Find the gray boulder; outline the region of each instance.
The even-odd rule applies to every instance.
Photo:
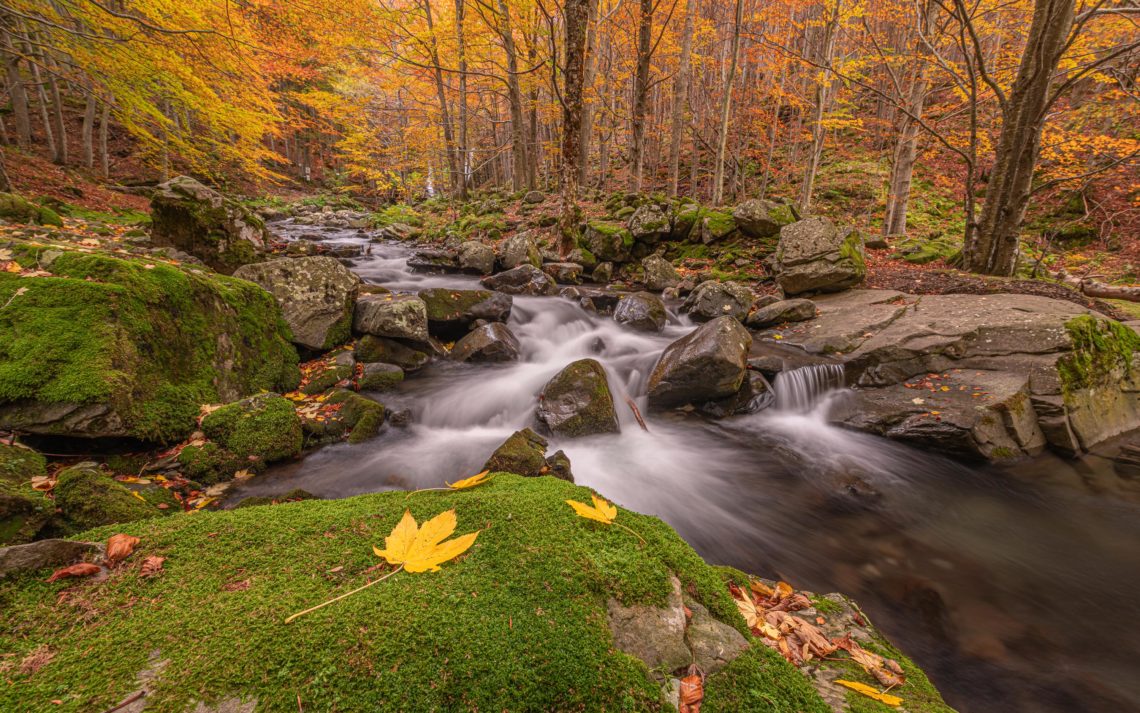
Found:
[[[814,318],[816,314],[816,307],[815,303],[807,299],[798,298],[773,302],[756,310],[749,315],[745,322],[746,326],[756,329],[760,329],[787,322],[796,322],[808,320]]]
[[[540,427],[552,434],[565,437],[577,437],[605,433],[616,433],[620,431],[613,400],[604,369],[595,359],[583,359],[572,363],[552,378],[543,388],[540,394],[536,416]]]
[[[556,294],[558,290],[557,286],[544,272],[530,264],[523,264],[506,271],[490,276],[482,278],[481,284],[488,289],[514,295],[526,295],[539,296]]]
[[[87,556],[100,552],[103,548],[98,543],[65,540],[61,539],[47,539],[25,544],[0,548],[0,577],[17,572],[42,569],[50,567],[56,568],[76,562]]]
[[[808,292],[827,292],[844,290],[859,284],[864,279],[866,272],[862,245],[856,233],[839,229],[829,219],[822,217],[811,217],[780,228],[780,241],[773,259],[777,282],[786,295],[796,295]]]
[[[261,218],[237,202],[187,176],[179,176],[157,186],[151,198],[151,238],[155,247],[174,247],[199,259],[218,272],[230,275],[238,266],[259,261],[268,242],[269,235]]]
[[[613,276],[614,266],[613,262],[600,262],[595,268],[592,273],[591,277],[594,282],[601,284],[605,284],[611,281]]]
[[[579,284],[583,269],[582,265],[571,262],[551,262],[543,265],[542,269],[556,282],[560,284]]]
[[[444,288],[434,288],[419,292],[419,296],[426,305],[429,330],[433,335],[449,338],[459,337],[468,332],[473,324],[480,320],[491,322],[506,322],[509,318],[513,304],[511,296],[502,293],[485,290],[451,290]]]
[[[453,360],[467,362],[501,362],[518,360],[520,352],[520,343],[513,333],[504,325],[496,321],[474,329],[455,344],[450,355]]]
[[[350,340],[354,305],[360,283],[359,278],[334,258],[321,256],[296,258],[286,258],[242,266],[235,270],[234,277],[254,282],[272,294],[281,307],[284,318],[292,333],[294,344],[313,350],[326,350]]]
[[[499,446],[484,465],[483,470],[514,473],[526,477],[537,477],[547,475],[574,482],[569,458],[560,450],[548,457],[546,453],[548,441],[528,427],[514,433]]]
[[[598,220],[591,220],[587,224],[581,239],[581,245],[595,256],[597,260],[604,262],[626,262],[630,257],[630,249],[634,242],[632,236],[628,230],[622,223]]]
[[[660,298],[648,292],[639,292],[626,295],[620,298],[614,311],[614,320],[618,323],[639,331],[654,332],[661,332],[664,328],[667,321],[667,314],[664,304]]]
[[[459,271],[459,258],[457,249],[447,248],[427,248],[415,251],[407,262],[408,267],[414,270],[431,272],[440,271]]]
[[[498,246],[498,259],[500,267],[507,270],[523,265],[530,265],[536,268],[541,267],[542,261],[541,255],[536,243],[529,232],[524,231],[515,234],[503,240]]]
[[[540,204],[545,200],[545,196],[541,191],[535,190],[530,190],[523,197],[523,202],[529,204]]]
[[[494,270],[496,257],[493,248],[477,241],[469,241],[461,244],[458,249],[458,264],[461,269],[483,275],[491,274]]]
[[[634,241],[649,244],[655,244],[670,233],[671,229],[670,220],[663,210],[657,204],[646,204],[636,209],[627,222],[627,227]]]
[[[642,264],[644,273],[643,282],[648,290],[656,292],[679,285],[680,279],[671,262],[656,254],[643,259]]]
[[[723,316],[708,322],[666,348],[650,375],[648,390],[649,405],[658,409],[733,396],[744,384],[748,355],[752,342],[751,334],[733,317]]]
[[[365,364],[376,363],[385,363],[397,365],[407,372],[414,372],[425,366],[430,359],[430,355],[423,351],[413,348],[394,340],[370,335],[364,335],[357,341],[353,355],[356,362]]]
[[[766,238],[778,235],[783,226],[794,222],[794,217],[789,207],[772,201],[760,199],[751,199],[739,204],[733,211],[733,216],[740,231],[745,235],[752,238]]]
[[[427,311],[424,301],[413,295],[375,294],[362,296],[356,303],[353,326],[356,332],[381,337],[400,338],[423,342],[429,339]]]
[[[360,391],[385,391],[393,388],[404,380],[404,370],[398,365],[381,362],[363,363],[361,374],[357,382],[357,386]]]
[[[708,321],[726,315],[743,322],[752,307],[754,296],[749,288],[737,282],[719,282],[711,280],[700,283],[688,296],[681,307],[681,311],[688,314],[694,321]]]

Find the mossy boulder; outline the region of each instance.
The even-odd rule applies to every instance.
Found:
[[[470,330],[473,323],[479,320],[494,322],[506,322],[509,318],[513,304],[512,296],[488,290],[454,290],[443,288],[434,288],[420,291],[418,296],[426,305],[429,332],[436,336],[447,338],[461,336]]]
[[[862,243],[857,233],[839,228],[828,218],[816,216],[781,227],[779,243],[774,258],[777,282],[786,295],[792,296],[810,292],[828,292],[848,289],[862,282],[866,274]]]
[[[357,380],[357,388],[361,391],[386,391],[394,388],[403,382],[405,374],[403,369],[397,365],[380,362],[364,364],[360,375]]]
[[[892,257],[914,264],[925,264],[939,260],[952,261],[961,253],[961,242],[947,237],[943,236],[922,238],[918,237],[904,237],[892,243],[893,250]]]
[[[543,388],[540,394],[536,415],[539,424],[544,430],[559,436],[572,437],[621,432],[604,367],[595,359],[581,359],[570,364],[552,378]]]
[[[171,246],[197,257],[212,268],[225,274],[230,274],[239,266],[261,260],[270,235],[260,217],[239,203],[187,176],[179,176],[158,186],[151,200],[153,244],[158,247]]]
[[[63,223],[59,215],[49,208],[38,205],[16,194],[0,192],[0,219],[12,222],[61,227]]]
[[[235,400],[259,391],[295,388],[300,377],[289,331],[272,296],[254,284],[202,271],[65,250],[50,263],[51,276],[24,278],[0,272],[0,324],[0,429],[84,437],[131,437],[151,441],[171,441],[185,438],[193,429],[201,404]],[[24,250],[34,262],[38,249],[27,245]]]
[[[380,403],[350,390],[338,390],[327,399],[326,403],[342,405],[337,415],[350,431],[348,439],[349,443],[359,443],[375,437],[383,426],[386,412],[385,407]]]
[[[0,480],[15,484],[30,481],[32,477],[45,475],[47,461],[42,455],[31,449],[0,443]]]
[[[254,396],[219,408],[202,418],[202,429],[206,436],[241,458],[255,458],[265,463],[295,456],[301,451],[302,443],[301,421],[290,401],[276,394],[267,393]]]
[[[162,512],[113,479],[102,473],[92,464],[81,464],[60,472],[53,492],[62,516],[72,530],[81,531],[105,525],[126,523],[159,516]]]
[[[397,365],[407,372],[414,372],[425,366],[431,358],[428,353],[415,349],[395,340],[369,335],[365,335],[358,340],[353,353],[356,361],[366,363],[383,362]]]
[[[529,231],[524,231],[515,234],[502,241],[497,247],[498,264],[502,269],[507,270],[526,264],[537,268],[541,267],[542,257],[535,240],[535,234]]]
[[[527,477],[536,477],[549,475],[573,482],[569,459],[562,450],[548,457],[546,452],[549,441],[529,428],[525,428],[509,436],[492,454],[482,468],[493,472],[504,471]]]
[[[210,485],[231,480],[238,471],[259,469],[262,461],[240,456],[213,442],[208,442],[199,446],[191,445],[184,447],[178,457],[178,462],[182,469],[182,474],[189,479],[203,485]]]
[[[630,259],[634,238],[624,223],[598,220],[590,220],[587,225],[579,241],[579,247],[589,251],[599,261],[624,262]]]
[[[787,205],[761,199],[752,199],[743,202],[735,207],[732,214],[737,226],[744,235],[751,238],[765,238],[777,235],[782,227],[795,221],[791,208]]]
[[[737,223],[732,213],[710,209],[706,209],[701,212],[699,220],[695,230],[699,231],[700,243],[707,244],[726,239],[737,232]]]
[[[349,364],[336,363],[328,364],[322,369],[311,376],[309,381],[301,387],[301,391],[308,395],[316,395],[333,388],[339,384],[352,380],[355,375],[355,367],[350,360]],[[347,356],[351,359],[351,355]]]
[[[30,449],[0,443],[0,546],[23,543],[32,540],[51,518],[55,511],[54,503],[32,488],[31,478],[46,475],[46,458]]]

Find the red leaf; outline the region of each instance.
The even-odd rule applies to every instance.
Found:
[[[79,563],[55,571],[46,581],[50,583],[62,578],[75,577],[85,577],[93,575],[99,572],[101,568],[97,565],[90,563]]]

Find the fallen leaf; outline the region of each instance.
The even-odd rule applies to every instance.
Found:
[[[107,543],[105,557],[108,564],[112,566],[123,560],[132,554],[136,545],[140,542],[139,538],[125,534],[117,534],[110,537]]]
[[[152,577],[160,573],[163,569],[164,562],[166,558],[159,556],[150,556],[146,557],[140,570],[140,577],[145,578]]]
[[[444,542],[454,531],[456,526],[455,510],[448,510],[427,521],[420,527],[408,510],[385,541],[386,549],[373,548],[376,555],[385,559],[389,564],[401,565],[409,572],[439,571],[439,564],[455,558],[471,547],[475,541],[478,531]]]
[[[892,707],[896,707],[902,704],[902,699],[896,696],[880,692],[874,688],[865,684],[836,678],[835,683]]]
[[[99,566],[91,563],[79,563],[56,570],[46,581],[50,583],[62,578],[79,577],[87,577],[97,573],[101,570]]]
[[[485,470],[473,476],[460,480],[454,483],[447,483],[448,487],[453,490],[460,490],[470,488],[490,481],[488,477],[489,471]]]
[[[617,512],[616,507],[595,495],[592,495],[593,507],[580,502],[571,500],[565,500],[579,516],[585,518],[601,522],[607,524],[612,524],[617,516]]]
[[[698,666],[694,664],[688,668],[689,674],[680,679],[679,708],[679,713],[699,713],[704,694],[704,674]]]

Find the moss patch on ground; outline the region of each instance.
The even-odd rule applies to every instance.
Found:
[[[234,398],[261,390],[293,388],[299,379],[296,354],[276,303],[270,295],[252,283],[171,265],[67,251],[50,263],[51,277],[22,277],[4,272],[0,278],[0,331],[0,405],[20,401],[22,410],[59,404],[106,404],[123,424],[102,435],[127,435],[146,440],[165,441],[178,440],[191,432],[200,405]],[[27,268],[35,266],[42,250],[31,244],[18,244],[12,251]]]
[[[557,479],[495,474],[490,483],[467,491],[420,493],[410,499],[402,492],[171,517],[92,531],[83,539],[100,540],[120,530],[143,539],[132,558],[103,581],[45,583],[43,571],[0,582],[0,651],[17,661],[43,644],[56,655],[36,673],[5,672],[10,685],[0,688],[0,710],[32,710],[60,701],[52,711],[105,710],[132,693],[152,651],[169,663],[154,682],[148,705],[158,710],[182,710],[193,700],[213,701],[233,696],[257,697],[260,710],[293,710],[299,697],[306,710],[661,710],[660,690],[643,663],[614,649],[606,619],[606,600],[663,605],[674,571],[688,591],[720,619],[745,630],[718,570],[709,566],[661,520],[622,510],[618,519],[646,539],[645,547],[626,531],[577,518],[563,500],[589,500],[590,491]],[[371,551],[392,529],[407,506],[420,522],[449,508],[456,508],[459,534],[482,530],[472,550],[435,573],[400,574],[285,626],[287,616],[359,586],[382,572],[365,572],[379,561]],[[710,679],[705,711],[741,710],[737,702],[764,701],[774,710],[825,711],[803,677],[779,657],[757,650]],[[148,580],[138,576],[143,557],[166,556],[164,573]],[[57,593],[71,586],[74,592],[60,605]]]
[[[300,454],[302,446],[302,434],[301,419],[296,413],[292,402],[276,394],[266,393],[223,406],[204,417],[202,421],[202,428],[205,434],[239,457],[256,458],[266,463]]]

